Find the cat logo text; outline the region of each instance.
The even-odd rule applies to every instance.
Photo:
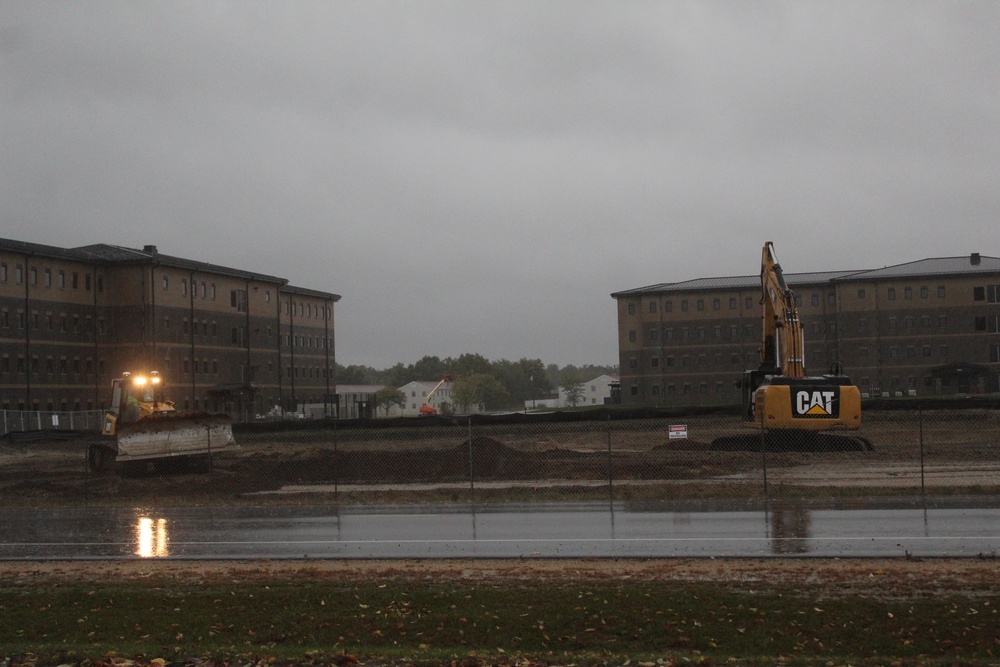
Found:
[[[795,416],[807,418],[828,418],[837,417],[839,412],[839,404],[836,391],[827,389],[828,390],[803,390],[794,392],[793,401]]]

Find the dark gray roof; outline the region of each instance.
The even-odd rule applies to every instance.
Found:
[[[0,249],[12,252],[98,264],[153,264],[189,271],[210,273],[263,282],[278,283],[280,291],[336,301],[340,300],[340,295],[305,288],[288,286],[287,279],[159,253],[155,246],[146,246],[142,250],[106,244],[95,244],[69,249],[6,239],[0,239]]]
[[[906,278],[914,278],[926,276],[1000,273],[1000,258],[974,255],[957,257],[930,258],[858,273],[839,279],[843,280],[867,280]],[[978,263],[972,262],[978,257]]]
[[[695,279],[676,283],[664,283],[612,293],[611,297],[618,298],[624,296],[634,296],[675,292],[705,291],[727,289],[744,289],[760,287],[760,275],[747,276],[723,277]],[[820,272],[789,274],[784,274],[787,283],[792,287],[798,286],[824,284],[856,273],[851,271],[839,271],[835,272]]]
[[[939,275],[990,274],[1000,273],[1000,258],[973,254],[968,256],[937,258],[930,258],[873,270],[842,271],[784,274],[790,287],[823,284],[842,281],[869,281],[883,279],[914,278]],[[611,293],[612,298],[676,292],[681,292],[752,288],[760,285],[760,276],[753,276],[704,278],[674,283],[663,283]]]
[[[282,293],[289,293],[298,295],[330,300],[336,302],[340,300],[341,296],[336,294],[325,292],[289,285],[284,285],[278,289]]]

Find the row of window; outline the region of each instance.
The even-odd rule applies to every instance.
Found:
[[[912,300],[915,295],[925,300],[930,298],[930,286],[921,286],[915,289],[911,286],[903,286],[900,291],[897,287],[886,287],[886,300],[895,301],[901,293],[902,300]],[[973,297],[975,301],[985,301],[989,303],[1000,303],[1000,285],[973,286]],[[713,297],[711,301],[711,309],[715,311],[722,310],[723,297]],[[696,311],[705,311],[708,303],[706,299],[701,298],[694,300]],[[659,302],[651,299],[648,303],[648,313],[653,314],[658,312]],[[739,303],[737,297],[728,297],[728,310],[737,310]],[[936,288],[937,299],[946,299],[946,287],[939,284]],[[819,306],[821,302],[821,295],[813,292],[810,296],[810,305]],[[744,297],[744,308],[752,311],[755,307],[753,297]],[[836,306],[836,294],[831,292],[826,294],[826,303],[831,306]],[[681,312],[688,312],[690,308],[690,301],[682,298],[679,303]],[[860,286],[857,290],[858,300],[867,299],[867,288]],[[666,299],[663,303],[663,310],[668,313],[673,312],[673,301]],[[628,315],[635,315],[637,309],[635,303],[628,303]],[[795,295],[796,306],[801,307],[804,302],[802,295]]]
[[[48,288],[56,287],[61,290],[69,287],[75,290],[80,288],[81,281],[79,272],[72,272],[68,273],[64,270],[58,270],[55,274],[51,268],[44,268],[41,273],[41,283],[43,287]],[[13,279],[15,284],[22,285],[25,281],[25,273],[23,264],[14,264],[13,269]],[[39,284],[39,271],[37,267],[29,267],[27,274],[29,286],[36,288]],[[1,262],[0,267],[0,283],[6,283],[11,279],[7,262]],[[82,282],[85,290],[89,292],[92,288],[92,274],[84,273]],[[96,280],[98,292],[103,292],[103,277],[98,275]]]
[[[58,374],[63,375],[85,373],[89,375],[95,373],[95,361],[91,358],[82,359],[78,357],[71,358],[61,357],[57,358],[50,356],[43,358],[32,356],[30,360],[31,374],[37,374],[44,373],[48,375]],[[12,363],[11,357],[5,355],[0,358],[0,373],[5,375],[11,373],[22,374],[26,373],[29,363],[24,356],[17,356]],[[96,372],[100,374],[104,373],[105,366],[103,360],[97,360],[96,365]]]
[[[33,330],[58,331],[62,333],[82,333],[89,334],[93,332],[93,318],[89,315],[82,318],[78,315],[68,316],[64,313],[55,314],[50,312],[40,313],[33,310],[28,319]],[[26,319],[24,310],[14,311],[13,317],[8,309],[1,309],[0,314],[0,328],[11,328],[24,329],[26,325]],[[106,334],[106,324],[104,318],[97,318],[97,325],[98,333],[102,335]]]
[[[721,325],[716,325],[710,329],[705,327],[680,327],[680,341],[695,340],[704,341],[709,339],[709,332],[713,340],[723,340],[726,329]],[[990,333],[1000,333],[1000,314],[983,316],[974,316],[973,327],[975,331],[986,331]],[[926,330],[932,328],[932,315],[923,315],[918,318],[910,316],[902,318],[902,328],[906,331],[913,331],[918,320],[920,328]],[[831,335],[837,335],[837,322],[813,322],[806,330],[817,337],[825,332]],[[655,343],[661,340],[661,328],[652,326],[646,332],[646,343]],[[728,340],[735,341],[740,340],[740,325],[733,324],[728,326]],[[899,330],[900,320],[895,315],[886,319],[887,328],[890,333]],[[752,339],[756,334],[756,327],[752,325],[743,325],[743,340]],[[949,317],[939,314],[936,318],[936,327],[941,330],[947,329]],[[675,329],[670,327],[662,329],[662,339],[666,341],[675,340]],[[863,332],[868,330],[869,318],[859,318],[858,323],[858,330]],[[629,330],[628,340],[631,344],[637,342],[637,330]]]
[[[693,329],[694,338],[692,338],[692,328],[682,326],[679,330],[680,340],[684,341],[691,340],[707,340],[709,330],[704,327],[697,327]],[[661,329],[657,326],[647,329],[646,342],[656,342],[660,340]],[[753,338],[756,334],[757,327],[751,324],[747,324],[742,327],[743,338]],[[730,340],[740,340],[740,327],[734,324],[728,326],[728,336]],[[675,331],[674,327],[662,328],[662,338],[666,341],[675,340]],[[723,339],[724,326],[716,325],[712,330],[712,335],[715,340]],[[637,330],[629,330],[628,339],[631,344],[637,342]]]
[[[902,288],[902,298],[905,300],[912,300],[914,296],[914,289],[910,286],[906,286]],[[897,288],[893,287],[886,287],[886,300],[893,301],[897,299]],[[918,288],[919,299],[929,299],[930,290],[928,286],[922,286]],[[944,285],[938,285],[936,291],[937,298],[942,299],[946,298],[946,289]],[[857,295],[859,300],[865,300],[867,295],[865,288],[858,288]]]
[[[711,300],[712,310],[718,311],[722,309],[722,298],[716,297]],[[688,299],[679,300],[680,312],[689,312],[690,308],[690,303]],[[663,312],[670,313],[674,311],[673,301],[666,299],[663,303]],[[695,302],[695,307],[697,311],[706,311],[706,299],[697,299]],[[739,303],[737,297],[729,297],[728,302],[728,306],[730,310],[737,310]],[[655,314],[658,310],[659,301],[649,301],[648,306],[648,313]],[[754,297],[745,297],[744,306],[748,311],[754,308]],[[628,315],[636,315],[636,303],[628,303]]]

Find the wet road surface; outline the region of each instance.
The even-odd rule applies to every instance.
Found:
[[[785,556],[847,557],[948,556],[959,557],[994,556],[1000,552],[1000,497],[936,499],[932,506],[917,500],[847,501],[832,505],[691,503],[661,504],[565,504],[518,506],[407,506],[403,507],[269,506],[158,508],[0,509],[0,560],[173,558],[198,559],[611,557],[752,557]]]

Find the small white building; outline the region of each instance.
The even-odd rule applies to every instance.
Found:
[[[576,406],[580,407],[598,405],[606,405],[611,403],[611,384],[619,382],[619,378],[604,374],[586,382],[581,382],[582,394]],[[559,393],[559,403],[560,407],[570,407],[567,397],[566,391],[560,386]]]

